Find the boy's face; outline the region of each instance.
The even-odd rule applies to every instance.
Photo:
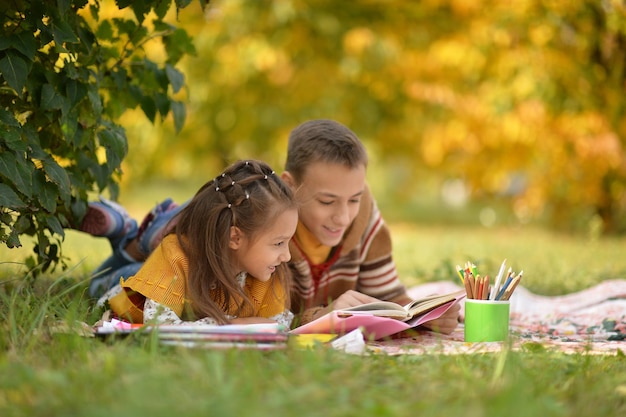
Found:
[[[317,162],[308,166],[305,171],[301,183],[297,185],[288,172],[283,173],[283,178],[292,188],[300,205],[299,212],[299,221],[324,245],[333,247],[340,243],[344,235],[359,211],[361,197],[365,189],[366,169],[365,164],[351,169],[341,164],[321,162]]]

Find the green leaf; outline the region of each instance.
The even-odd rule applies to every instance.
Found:
[[[131,2],[131,7],[136,17],[140,24],[145,20],[145,16],[151,11],[151,6],[149,1],[136,0]]]
[[[97,118],[102,114],[103,107],[101,98],[96,88],[90,88],[88,92],[89,101],[90,101],[94,116]]]
[[[22,128],[21,133],[23,138],[25,138],[29,148],[29,157],[33,159],[45,159],[48,155],[41,146],[40,139],[36,126],[35,127],[36,123],[30,118],[29,120]]]
[[[101,22],[98,27],[96,33],[97,38],[101,41],[106,40],[112,40],[113,38],[113,29],[109,20],[104,20],[106,21]]]
[[[26,57],[31,61],[34,61],[37,48],[37,43],[35,37],[33,33],[28,31],[23,31],[19,33],[10,37],[10,42],[14,49],[18,51]]]
[[[65,21],[61,21],[59,22],[53,22],[51,25],[54,40],[57,46],[61,46],[65,43],[79,43],[79,38],[77,37],[69,23]]]
[[[128,144],[124,129],[120,126],[115,125],[111,123],[107,123],[106,128],[97,133],[101,145],[106,149],[107,163],[109,171],[111,172],[122,164],[121,162],[128,152]]]
[[[90,4],[89,7],[90,14],[93,20],[98,21],[99,19],[99,5],[97,4]]]
[[[22,246],[21,242],[19,238],[19,234],[14,230],[12,230],[9,235],[6,241],[6,244],[8,248],[18,248]]]
[[[19,122],[15,118],[12,113],[2,108],[0,108],[0,122],[4,125],[16,127],[20,126]]]
[[[0,37],[0,51],[2,51],[10,48],[13,47],[11,40],[12,39],[8,36],[4,37]]]
[[[134,0],[115,0],[116,6],[121,10],[132,5],[133,1]]]
[[[128,80],[128,74],[125,68],[120,68],[111,72],[110,76],[111,78],[114,82],[115,83],[115,87],[120,90],[124,90],[126,88]]]
[[[29,150],[27,143],[24,141],[22,141],[21,134],[21,129],[11,126],[6,125],[0,127],[4,129],[4,131],[0,132],[0,136],[3,141],[5,146],[10,149],[19,153],[25,153]]]
[[[13,226],[16,231],[20,233],[28,233],[30,229],[31,231],[33,228],[33,224],[31,220],[31,215],[29,214],[20,214],[15,222]]]
[[[25,208],[27,206],[13,190],[7,184],[0,183],[0,207],[7,207],[13,209]]]
[[[61,14],[65,15],[70,8],[72,1],[70,0],[57,0],[57,6]],[[78,4],[75,5],[78,7],[83,7]]]
[[[186,107],[182,102],[178,101],[171,101],[171,107],[174,119],[174,122],[176,133],[179,133],[183,127],[186,117]]]
[[[0,59],[0,71],[8,85],[16,91],[19,97],[22,97],[22,91],[26,83],[30,68],[28,63],[20,54],[8,49],[5,56]]]
[[[44,221],[46,226],[54,233],[61,235],[59,236],[63,236],[65,235],[64,230],[58,218],[54,216],[49,215],[44,217]]]
[[[0,153],[0,174],[1,174],[14,184],[15,188],[30,198],[32,195],[32,178],[33,166],[32,162],[21,157],[16,152],[4,152]]]
[[[36,196],[37,200],[44,209],[49,212],[53,212],[56,210],[57,200],[59,196],[58,191],[58,187],[54,185],[54,183],[47,181],[46,176],[39,171],[33,177],[34,188],[36,192]]]
[[[155,101],[158,111],[162,118],[165,118],[169,112],[170,108],[170,100],[166,93],[162,93],[164,94],[156,94],[155,97]]]
[[[142,97],[140,105],[143,111],[146,115],[150,121],[154,122],[155,121],[156,113],[156,105],[155,100],[151,97],[147,96],[143,96],[145,97]]]
[[[177,8],[181,8],[181,9],[186,7],[190,4],[192,0],[176,0],[176,4]],[[211,0],[199,0],[204,9],[204,6]]]
[[[87,92],[87,87],[81,82],[71,79],[66,82],[66,96],[70,103],[72,108],[77,104],[86,96]]]
[[[67,173],[53,158],[47,158],[42,160],[43,167],[46,174],[47,178],[56,184],[59,188],[61,192],[61,196],[64,200],[70,197],[70,182]]]
[[[181,29],[177,29],[170,35],[164,37],[163,40],[168,57],[168,62],[173,64],[179,61],[184,54],[192,55],[196,55],[196,51],[191,37],[187,33],[187,32]]]
[[[64,100],[64,97],[58,94],[57,93],[54,88],[51,84],[44,84],[42,88],[41,102],[40,105],[42,109],[47,110],[57,110],[62,108]]]
[[[154,9],[154,11],[156,15],[159,19],[163,19],[166,15],[169,10],[171,4],[170,0],[165,0],[158,2],[158,3]]]
[[[155,30],[161,32],[169,32],[173,33],[176,29],[176,26],[173,25],[168,23],[161,20],[156,20],[153,22]]]
[[[81,146],[81,139],[77,133],[79,129],[77,111],[72,111],[62,117],[60,121],[60,126],[63,133],[64,137],[68,143],[72,143],[76,146]]]
[[[131,39],[137,28],[137,24],[133,21],[124,19],[117,18],[113,18],[113,22],[118,31],[120,35],[123,34],[128,35]]]
[[[176,93],[184,86],[184,75],[170,64],[166,64],[165,69],[169,82],[173,88],[173,92]]]
[[[93,165],[90,169],[95,179],[97,185],[100,189],[104,189],[109,181],[110,175],[111,170],[107,167],[110,165],[106,163],[102,165]]]

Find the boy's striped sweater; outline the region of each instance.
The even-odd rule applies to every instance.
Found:
[[[291,259],[289,265],[293,275],[292,310],[296,315],[300,315],[300,325],[311,321],[318,310],[326,306],[348,290],[355,290],[379,299],[392,301],[409,299],[404,285],[400,282],[392,255],[392,245],[390,233],[367,186],[362,196],[359,212],[339,245],[333,248],[326,262],[315,265],[308,258],[305,252],[306,248],[301,248],[293,238],[290,243]]]

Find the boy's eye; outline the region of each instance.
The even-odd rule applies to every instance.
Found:
[[[331,201],[317,200],[321,203],[319,204],[325,205],[329,205],[333,204],[333,201]]]
[[[281,242],[278,242],[274,245],[278,247],[279,247],[284,245],[285,243],[284,241],[279,241]]]

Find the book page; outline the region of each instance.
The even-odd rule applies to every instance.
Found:
[[[378,301],[347,308],[337,311],[339,315],[367,314],[385,317],[390,317],[403,319],[408,317],[406,308],[398,304],[387,301]]]
[[[463,291],[459,291],[457,292],[448,294],[440,295],[436,295],[423,298],[415,301],[407,305],[406,307],[409,312],[409,316],[412,317],[420,315],[425,313],[441,305],[458,298],[466,293]]]

